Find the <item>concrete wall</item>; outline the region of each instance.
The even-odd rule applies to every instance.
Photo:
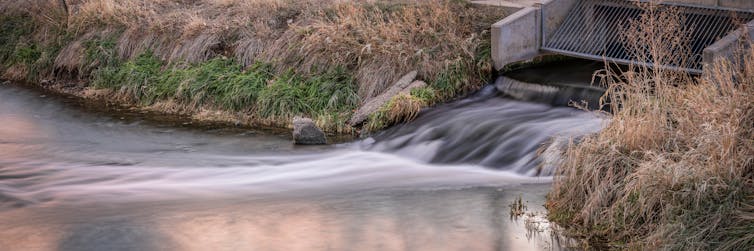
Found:
[[[684,4],[695,5],[714,6],[718,5],[717,4],[718,0],[666,0],[663,2],[670,3],[675,3]]]
[[[492,25],[492,55],[496,70],[502,69],[505,66],[512,63],[529,60],[540,54],[543,29],[545,36],[552,34],[565,18],[571,8],[579,0],[546,0],[537,6],[524,8],[500,21]]]
[[[754,10],[754,1],[750,0],[719,0],[718,5],[718,6],[732,8],[737,8],[741,9]]]
[[[544,0],[540,5],[524,8],[492,25],[492,56],[495,68],[499,70],[512,63],[530,60],[539,55],[544,33],[545,38],[552,34],[563,21],[571,9],[579,0]],[[705,50],[703,55],[705,64],[713,62],[718,58],[730,58],[736,48],[740,47],[740,38],[744,31],[737,31],[722,39]],[[669,0],[665,2],[716,7],[754,10],[754,0]],[[754,22],[748,24],[748,31],[754,35]]]
[[[522,9],[498,22],[493,25],[491,30],[492,56],[496,70],[499,70],[511,63],[530,59],[539,54],[541,35],[540,13],[538,8],[530,7]]]
[[[754,10],[754,0],[667,0],[664,2],[669,2],[683,4],[695,5],[716,7],[731,8],[741,9]]]
[[[732,32],[726,36],[717,41],[703,50],[703,68],[706,75],[709,70],[711,70],[709,66],[720,60],[741,60],[734,57],[739,50],[751,45],[754,37],[754,21],[751,21],[741,28]]]

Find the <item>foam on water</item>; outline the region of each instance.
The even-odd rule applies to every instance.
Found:
[[[512,172],[526,176],[550,176],[550,171],[539,169],[541,162],[537,155],[537,150],[554,142],[560,144],[558,139],[575,138],[598,131],[601,127],[603,119],[593,114],[566,107],[554,107],[549,105],[518,101],[500,97],[498,93],[491,90],[484,90],[476,96],[463,101],[438,107],[425,112],[414,122],[393,128],[378,136],[375,143],[367,145],[367,149],[390,153],[409,158],[416,158],[426,162],[440,164],[472,164]]]

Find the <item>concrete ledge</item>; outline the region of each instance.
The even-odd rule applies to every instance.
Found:
[[[717,6],[718,0],[666,0],[662,2],[669,3],[686,4],[690,5],[709,6]]]
[[[600,104],[600,100],[606,91],[605,89],[589,85],[573,85],[555,82],[546,84],[530,83],[503,76],[501,76],[495,81],[495,86],[500,93],[518,100],[543,103],[559,106],[567,106],[574,102],[578,103],[585,102],[590,109],[601,109]]]
[[[754,10],[754,1],[750,0],[665,0],[664,3],[671,3],[693,5],[703,7],[713,7],[728,8],[746,10]],[[634,0],[632,1],[638,1]]]
[[[754,21],[750,21],[745,26],[731,32],[727,35],[714,43],[703,50],[703,67],[705,75],[710,69],[711,65],[721,60],[730,60],[739,61],[740,59],[735,57],[738,51],[751,45],[754,40],[751,39],[754,37]]]
[[[470,4],[489,6],[505,7],[520,8],[530,7],[538,3],[541,0],[472,0]]]
[[[579,0],[545,0],[540,4],[530,7],[524,8],[500,21],[492,25],[491,37],[492,47],[492,57],[496,70],[501,70],[510,64],[530,60],[541,55],[542,42],[556,30]],[[749,28],[737,30],[705,49],[703,53],[703,62],[705,66],[714,63],[717,59],[731,58],[737,49],[743,46],[740,38],[745,37],[749,39],[750,44],[754,35],[754,21],[746,25]],[[727,8],[742,10],[754,10],[754,0],[666,0],[667,3],[687,4],[691,6],[701,6]],[[647,1],[645,0],[626,0],[630,1]],[[751,34],[746,37],[742,34]]]
[[[540,49],[543,35],[547,36],[552,34],[563,21],[571,9],[577,2],[577,0],[546,0],[541,3],[533,7],[524,8],[500,21],[492,25],[492,55],[496,70],[500,70],[509,64],[523,61],[527,61],[537,56],[541,55]]]
[[[530,59],[538,55],[540,46],[541,36],[540,12],[538,8],[528,7],[518,11],[515,13],[492,25],[491,33],[492,55],[496,70],[502,69],[505,65],[516,62]]]
[[[750,10],[754,10],[754,1],[750,0],[719,0],[719,3],[718,3],[720,7],[730,8],[734,8]]]

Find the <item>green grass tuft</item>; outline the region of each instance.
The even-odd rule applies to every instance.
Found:
[[[467,66],[461,61],[456,61],[448,65],[445,70],[436,75],[433,81],[430,82],[430,86],[438,90],[440,94],[439,99],[448,99],[456,97],[472,86],[469,80]]]
[[[123,93],[127,93],[137,101],[143,104],[147,104],[154,100],[154,91],[160,84],[156,81],[160,72],[160,67],[164,64],[149,51],[139,56],[133,60],[122,64],[106,66],[97,71],[94,77],[93,86],[100,88],[108,88],[115,89]]]
[[[86,41],[84,44],[85,49],[84,54],[84,63],[80,67],[79,71],[86,74],[92,72],[101,67],[111,67],[119,65],[121,63],[116,51],[116,38],[115,34],[103,37],[99,37]]]
[[[291,71],[276,77],[273,72],[274,67],[270,64],[258,62],[245,69],[236,60],[220,57],[198,64],[182,67],[167,64],[148,52],[122,64],[114,64],[101,68],[96,72],[93,83],[96,88],[105,88],[114,90],[142,105],[151,105],[161,101],[174,101],[190,108],[211,107],[234,111],[249,112],[265,119],[278,118],[289,118],[299,115],[304,115],[319,118],[325,127],[338,127],[330,123],[344,123],[360,102],[354,78],[340,66],[316,76],[302,76]]]
[[[360,99],[356,92],[356,85],[353,77],[341,68],[339,67],[316,76],[307,78],[299,76],[290,71],[277,78],[261,92],[257,105],[259,109],[259,114],[264,117],[290,117],[298,115],[318,115],[332,113],[350,112],[359,105]]]
[[[0,63],[7,66],[15,62],[18,58],[17,54],[18,50],[18,44],[22,42],[24,38],[32,33],[33,29],[33,24],[30,16],[0,16]]]
[[[428,105],[430,105],[436,102],[437,102],[438,95],[439,96],[437,92],[434,88],[428,86],[426,87],[412,89],[410,92],[410,95],[420,100],[421,100]]]

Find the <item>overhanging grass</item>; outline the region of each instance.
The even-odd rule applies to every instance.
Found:
[[[28,46],[28,42],[24,42],[24,37],[29,36],[33,31],[33,24],[31,18],[25,15],[15,15],[11,16],[0,16],[0,62],[7,67],[11,64],[25,60],[24,55],[20,55],[18,47]],[[30,58],[26,58],[26,60],[30,60]]]
[[[437,95],[435,90],[431,87],[415,88],[409,93],[403,93],[395,96],[378,111],[370,116],[369,119],[363,128],[369,132],[374,132],[395,124],[407,122],[412,120],[418,116],[422,108],[430,105],[437,100]]]
[[[344,112],[348,113],[357,107],[360,102],[360,99],[355,90],[356,86],[352,77],[347,74],[342,68],[337,68],[323,74],[308,78],[296,75],[292,70],[277,78],[266,88],[260,93],[260,97],[257,103],[259,110],[259,114],[264,117],[290,117],[291,115],[302,114],[316,115],[331,112]]]
[[[70,40],[71,35],[64,30],[57,26],[44,26],[44,32],[49,35],[52,39],[44,41],[38,41],[33,38],[42,25],[35,23],[34,19],[28,13],[5,13],[9,15],[0,15],[0,75],[5,78],[34,82],[51,76],[54,70],[53,65],[55,58],[61,50],[62,46]]]
[[[466,62],[457,59],[456,61],[448,63],[444,70],[438,73],[430,83],[430,85],[438,91],[438,98],[445,100],[456,97],[461,94],[462,94],[483,84],[483,82],[474,83],[468,82],[472,79],[468,75],[468,66]]]

